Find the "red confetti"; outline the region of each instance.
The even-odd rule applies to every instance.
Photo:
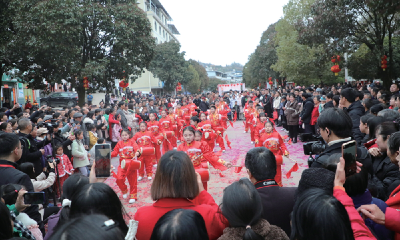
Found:
[[[235,111],[234,116],[234,121],[235,123],[237,119],[237,115]]]
[[[231,143],[228,138],[228,135],[225,135],[225,139],[227,143],[227,146],[231,149],[232,149],[231,144]]]
[[[291,169],[287,172],[286,177],[286,178],[290,178],[291,177],[291,173],[294,172],[295,172],[299,169],[298,164],[297,162],[296,162]]]
[[[292,140],[290,139],[289,138],[288,144],[292,144]]]
[[[287,139],[288,137],[288,135],[286,135],[282,137],[284,138],[282,139]]]
[[[225,175],[221,172],[219,172],[220,177],[225,177]]]

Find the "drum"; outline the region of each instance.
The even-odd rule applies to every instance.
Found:
[[[155,153],[155,148],[153,147],[141,147],[140,150],[142,156],[147,156],[154,155]]]
[[[141,161],[135,160],[130,160],[129,163],[128,169],[133,170],[137,170],[141,168]]]
[[[197,116],[198,113],[195,111],[194,111],[190,114],[193,116]]]
[[[177,125],[173,125],[173,129],[175,132],[178,128],[178,126]]]
[[[159,135],[155,137],[157,140],[163,141],[164,137],[163,135]]]
[[[174,134],[174,132],[172,131],[166,131],[165,134],[167,137],[168,138],[172,137]]]

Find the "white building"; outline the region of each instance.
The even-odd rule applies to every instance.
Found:
[[[156,44],[167,42],[171,40],[179,41],[175,35],[180,35],[174,24],[171,23],[172,19],[168,13],[159,0],[136,0],[139,7],[146,13],[152,27],[152,36],[155,37]],[[150,72],[146,70],[134,83],[129,85],[129,89],[135,91],[152,92],[157,94],[162,92],[163,82],[157,78]]]

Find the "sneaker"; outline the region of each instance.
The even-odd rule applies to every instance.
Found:
[[[136,200],[134,199],[130,199],[129,202],[129,204],[132,204],[136,202]]]
[[[177,150],[177,147],[172,148],[175,150]]]
[[[157,164],[154,164],[153,167],[157,167]]]
[[[143,178],[144,177],[138,177],[137,181],[141,181]]]
[[[121,168],[124,169],[125,169],[126,165],[126,161],[124,160],[122,160],[121,163]]]
[[[152,177],[148,177],[148,180],[152,180]]]
[[[177,143],[180,143],[182,141],[178,140],[177,139]]]
[[[123,199],[127,199],[128,195],[129,194],[123,194]]]
[[[245,133],[247,133],[247,131],[242,132]]]
[[[251,144],[254,144],[253,140],[252,142],[251,140]]]
[[[216,142],[216,146],[219,146],[218,142],[217,144]]]
[[[222,152],[226,152],[226,150],[222,150]]]

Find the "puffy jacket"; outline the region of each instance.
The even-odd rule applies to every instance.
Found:
[[[364,136],[363,132],[362,134],[359,128],[360,121],[361,115],[362,117],[365,113],[365,109],[360,102],[361,101],[357,101],[353,103],[347,108],[347,111],[349,115],[352,120],[353,125],[352,132],[354,138],[357,142],[360,145],[364,137]]]
[[[310,124],[311,119],[312,115],[312,112],[314,108],[314,104],[312,98],[311,100],[311,97],[307,99],[303,102],[303,110],[300,115],[302,122],[306,124]]]
[[[301,111],[301,103],[297,103],[297,101],[292,102],[288,101],[285,106],[286,108],[285,113],[287,120],[287,125],[298,125],[299,123],[299,115]]]

